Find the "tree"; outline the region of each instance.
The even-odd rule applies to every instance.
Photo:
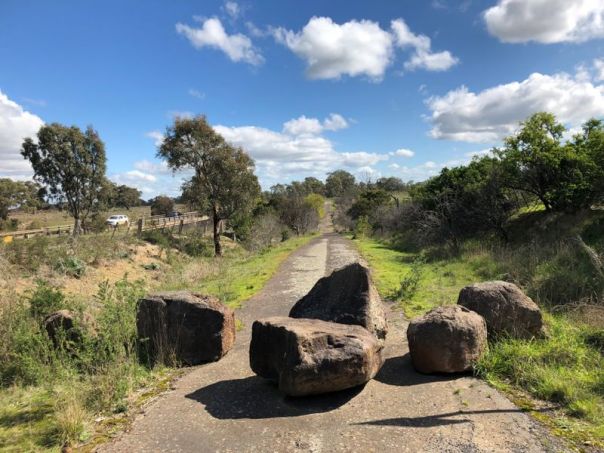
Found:
[[[566,130],[564,126],[556,121],[555,116],[549,113],[541,112],[535,114],[521,124],[519,133],[505,139],[505,146],[495,152],[501,158],[505,174],[505,183],[509,188],[522,191],[533,195],[541,201],[547,211],[574,210],[590,206],[593,198],[591,175],[594,171],[593,162],[583,148],[562,143],[563,134]]]
[[[151,215],[157,215],[168,216],[174,209],[174,200],[168,196],[160,195],[151,200]]]
[[[444,168],[440,173],[412,191],[413,200],[421,206],[422,211],[418,217],[418,229],[422,229],[423,237],[431,237],[433,241],[445,241],[457,248],[460,239],[485,231],[493,231],[500,235],[503,239],[507,241],[507,222],[518,206],[514,192],[508,190],[504,187],[500,161],[489,156],[476,159],[466,166],[461,166],[450,169]]]
[[[236,217],[240,222],[243,217],[250,215],[260,195],[260,187],[254,172],[254,161],[240,148],[233,147],[207,123],[205,116],[198,116],[194,118],[176,118],[173,125],[167,128],[165,139],[158,152],[158,156],[166,160],[170,168],[174,170],[189,168],[194,169],[194,176],[184,184],[183,190],[201,207],[209,210],[213,221],[213,230],[215,254],[219,256],[223,254],[220,239],[220,221]]]
[[[325,195],[325,184],[317,178],[313,177],[306,177],[302,183],[304,190],[307,195],[312,194]]]
[[[118,185],[116,192],[116,197],[114,201],[114,206],[118,207],[122,207],[128,210],[130,210],[131,207],[140,206],[141,202],[140,198],[142,194],[141,190],[125,185]]]
[[[40,189],[38,185],[30,181],[25,182],[15,181],[9,178],[0,178],[0,219],[7,220],[10,208],[38,207],[41,201],[39,197],[39,193]]]
[[[576,149],[577,153],[588,158],[591,163],[589,176],[592,193],[589,201],[604,201],[604,122],[596,119],[592,119],[583,124],[582,133],[575,136],[573,141],[573,145]]]
[[[96,131],[89,126],[84,133],[77,126],[67,127],[57,123],[41,126],[37,136],[37,143],[30,138],[26,138],[22,146],[21,155],[30,161],[34,171],[34,179],[48,188],[49,195],[57,199],[65,199],[70,214],[74,217],[74,224],[73,235],[81,233],[82,223],[90,214],[98,210],[99,204],[99,195],[105,178],[106,160],[104,145]]]
[[[336,170],[336,171],[329,173],[325,185],[326,195],[331,198],[336,197],[341,197],[347,195],[351,195],[355,190],[356,181],[353,175],[343,170]]]
[[[377,180],[375,185],[378,188],[388,192],[401,192],[407,189],[406,185],[400,178],[396,177],[382,177]]]

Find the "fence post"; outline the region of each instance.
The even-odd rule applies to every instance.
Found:
[[[139,238],[141,237],[144,226],[144,217],[141,217],[137,222],[137,235]]]
[[[182,234],[183,229],[184,225],[184,219],[180,219],[179,226],[178,235]]]

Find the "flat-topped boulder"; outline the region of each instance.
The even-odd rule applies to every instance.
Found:
[[[542,335],[543,324],[541,312],[537,304],[525,294],[515,284],[503,281],[489,281],[464,287],[460,292],[457,304],[467,308],[481,315],[486,320],[489,336],[505,335],[517,338],[528,339],[534,337],[538,337]]]
[[[147,296],[139,301],[137,313],[137,324],[138,336],[145,346],[152,360],[167,363],[174,362],[187,365],[192,365],[219,360],[232,348],[235,340],[235,319],[233,310],[223,305],[217,298],[184,291],[172,291],[159,293]]]
[[[319,280],[305,297],[300,299],[291,309],[289,316],[295,318],[307,318],[352,325],[358,325],[365,328],[383,342],[387,332],[387,323],[383,305],[378,293],[372,281],[369,269],[358,263],[354,263],[337,270],[330,275]]]
[[[370,332],[361,326],[341,324],[313,319],[297,319],[285,317],[273,317],[255,321],[252,327],[252,338],[250,346],[250,366],[257,375],[276,382],[282,392],[291,396],[300,396],[333,392],[358,386],[366,383],[375,376],[383,364],[381,343]]]
[[[455,373],[469,371],[487,348],[487,332],[485,320],[479,315],[461,306],[452,305],[439,307],[411,321],[408,327],[407,334],[409,348],[413,364],[416,370],[422,373]]]

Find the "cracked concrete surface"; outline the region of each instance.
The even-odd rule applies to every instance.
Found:
[[[325,233],[292,254],[260,293],[248,301],[236,315],[245,323],[233,350],[219,362],[193,368],[175,384],[175,389],[148,406],[129,431],[99,450],[109,452],[215,452],[484,452],[551,452],[566,451],[564,446],[502,395],[481,381],[469,376],[426,376],[415,373],[410,362],[405,334],[407,323],[400,311],[389,310],[390,328],[385,347],[386,361],[378,376],[364,387],[328,395],[296,399],[282,396],[273,385],[254,375],[249,368],[248,355],[251,325],[256,318],[287,314],[292,305],[313,286],[317,279],[350,262],[360,259],[351,242],[333,233]]]

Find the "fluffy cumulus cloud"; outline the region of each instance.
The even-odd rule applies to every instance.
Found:
[[[414,151],[408,149],[402,148],[390,153],[390,155],[400,157],[412,158],[415,154]]]
[[[427,105],[431,112],[429,119],[433,125],[430,134],[433,138],[475,142],[495,142],[515,131],[519,122],[538,111],[548,111],[554,113],[561,122],[573,127],[592,117],[600,117],[604,115],[604,87],[582,77],[574,77],[564,73],[549,75],[533,73],[526,80],[499,85],[477,93],[471,91],[464,86],[451,91],[440,97],[432,97],[427,100]]]
[[[255,48],[250,38],[240,33],[230,35],[226,32],[221,22],[218,18],[200,19],[201,24],[199,28],[180,23],[176,23],[176,29],[178,33],[184,35],[196,49],[200,49],[207,47],[218,49],[225,53],[233,62],[245,62],[254,65],[259,65],[263,63],[264,59],[259,50]]]
[[[337,152],[332,142],[321,134],[324,130],[335,130],[347,126],[345,119],[336,113],[323,120],[303,116],[285,123],[281,132],[255,126],[232,127],[220,125],[215,126],[215,130],[221,134],[227,141],[246,150],[256,162],[259,174],[263,182],[267,180],[312,175],[321,177],[327,172],[340,167],[346,167],[352,170],[374,165],[379,162],[388,159],[388,155],[361,151],[357,152]]]
[[[595,77],[596,81],[604,81],[604,59],[595,59],[593,63],[595,72],[596,72]]]
[[[580,42],[595,38],[604,38],[604,2],[600,0],[499,0],[497,4],[484,12],[484,17],[489,32],[504,42],[515,43],[533,41],[543,43]]]
[[[298,56],[307,62],[307,76],[312,79],[323,79],[338,78],[343,75],[356,76],[363,75],[373,79],[380,79],[383,75],[392,58],[392,36],[375,22],[367,20],[358,21],[354,20],[341,24],[337,24],[329,17],[312,17],[300,32],[296,32],[280,28],[274,29],[274,35],[278,42],[282,43]]]
[[[40,127],[45,123],[42,119],[36,115],[24,110],[22,106],[9,99],[7,95],[0,91],[0,177],[10,177],[16,179],[27,179],[31,177],[33,173],[31,167],[27,161],[20,155],[20,151],[23,140],[27,137],[34,138]]]
[[[332,113],[321,122],[318,118],[308,118],[303,115],[298,118],[290,120],[284,123],[283,128],[283,132],[292,136],[309,135],[317,135],[325,130],[334,131],[340,130],[348,127],[348,123],[345,118],[338,114]]]
[[[428,36],[414,34],[409,28],[402,18],[392,21],[391,26],[395,39],[395,44],[401,48],[413,48],[413,53],[410,58],[404,65],[407,70],[423,69],[431,71],[443,71],[447,70],[459,62],[458,58],[454,57],[449,51],[433,52],[431,49],[431,40]]]
[[[164,135],[158,130],[154,130],[149,132],[148,132],[144,135],[149,138],[150,138],[154,141],[154,145],[159,148],[162,144],[164,139]]]
[[[412,49],[412,54],[404,67],[409,70],[422,69],[433,71],[445,71],[459,61],[449,51],[435,52],[431,51],[431,40],[428,36],[413,34],[402,18],[391,22],[391,30],[383,30],[377,22],[366,20],[358,21],[354,20],[337,25],[330,17],[313,17],[299,32],[278,28],[272,30],[275,38],[307,63],[307,76],[312,79],[330,79],[345,76],[365,76],[376,81],[381,80],[387,68],[395,59],[394,46],[403,49],[408,48]]]

